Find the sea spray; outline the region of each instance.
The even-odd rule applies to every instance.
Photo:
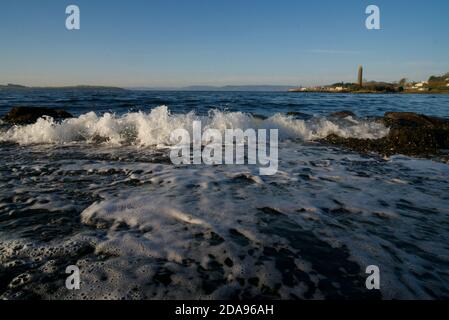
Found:
[[[339,120],[322,117],[315,117],[309,120],[294,119],[294,117],[278,113],[264,120],[258,119],[249,114],[240,112],[227,112],[215,110],[206,116],[200,116],[193,112],[176,114],[172,114],[166,105],[152,109],[149,113],[143,112],[129,112],[121,116],[111,113],[105,113],[101,116],[92,111],[78,117],[58,122],[49,117],[41,118],[34,124],[12,127],[0,133],[0,142],[14,142],[22,145],[37,144],[64,144],[76,142],[95,143],[100,141],[113,145],[121,145],[156,146],[165,147],[172,146],[171,134],[178,129],[185,129],[192,135],[193,121],[201,121],[204,130],[217,129],[223,134],[226,129],[240,129],[244,131],[248,129],[278,129],[280,141],[295,139],[303,141],[311,141],[321,139],[333,134],[346,138],[377,139],[386,136],[389,131],[383,124],[373,121],[366,120],[348,119]]]

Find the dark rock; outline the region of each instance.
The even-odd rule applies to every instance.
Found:
[[[404,150],[405,154],[417,155],[428,154],[434,154],[438,153],[440,149],[445,149],[449,148],[449,120],[412,113],[394,113],[386,113],[384,117],[384,124],[390,128],[390,132],[387,139],[393,144],[398,151]]]
[[[367,153],[374,152],[387,155],[392,153],[391,147],[388,143],[387,139],[385,138],[374,140],[365,139],[349,138],[344,138],[333,134],[320,141],[324,143],[337,146],[345,148],[356,151],[362,153]]]
[[[264,115],[253,113],[252,112],[252,116],[256,119],[261,120],[266,120],[268,117]]]
[[[47,108],[39,107],[15,107],[10,110],[10,112],[3,117],[4,121],[11,124],[29,124],[34,123],[40,118],[44,116],[49,116],[55,119],[60,120],[73,117],[71,114],[63,110]]]
[[[410,112],[389,112],[385,114],[383,119],[384,123],[388,126],[394,126],[396,125],[413,127],[428,126],[436,126],[445,124],[448,120],[435,117],[431,117]]]
[[[449,120],[412,113],[395,113],[386,113],[382,121],[390,130],[389,135],[381,139],[374,140],[350,138],[343,138],[335,135],[331,135],[321,141],[325,143],[340,146],[363,153],[375,152],[384,155],[388,156],[396,154],[401,154],[411,156],[432,156],[440,154],[440,150],[445,149],[449,149]]]
[[[309,114],[304,113],[300,112],[292,111],[291,112],[287,112],[287,116],[294,117],[295,119],[308,120],[313,118],[313,116]]]
[[[340,111],[332,113],[330,116],[336,118],[345,118],[350,116],[354,118],[357,116],[352,112],[347,110],[343,110],[345,111]]]

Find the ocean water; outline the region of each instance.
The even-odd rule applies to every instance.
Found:
[[[38,90],[31,92],[0,91],[0,116],[14,106],[41,106],[63,108],[76,117],[59,123],[45,118],[32,125],[12,127],[0,122],[0,297],[10,299],[40,298],[45,299],[319,299],[359,298],[380,299],[424,299],[449,298],[449,164],[397,155],[389,158],[362,154],[323,145],[316,141],[332,133],[347,137],[374,139],[388,135],[388,129],[372,119],[389,111],[409,111],[449,118],[449,95],[337,95],[296,93],[83,91]],[[249,165],[173,165],[169,159],[170,133],[177,128],[190,129],[194,120],[201,120],[205,128],[254,128],[279,128],[279,172],[272,176],[260,176],[258,167]],[[81,273],[81,290],[70,291],[65,288],[65,267],[79,265]],[[365,289],[366,267],[377,265],[381,273],[381,289],[372,291]],[[358,118],[332,119],[328,114],[342,110],[352,110]]]

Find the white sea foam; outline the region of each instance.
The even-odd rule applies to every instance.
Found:
[[[181,170],[162,166],[152,168],[154,187],[131,193],[124,192],[120,195],[93,204],[82,213],[82,223],[95,226],[109,226],[108,237],[96,245],[96,253],[124,257],[142,256],[167,261],[171,267],[188,259],[199,262],[207,270],[211,255],[223,266],[227,258],[233,261],[233,266],[224,268],[224,278],[229,280],[210,297],[222,298],[233,289],[234,279],[257,277],[263,285],[271,287],[282,280],[281,272],[269,261],[258,262],[257,254],[253,256],[245,254],[248,247],[257,248],[258,252],[263,252],[263,247],[272,246],[277,248],[313,245],[314,254],[325,241],[335,248],[348,248],[352,260],[357,261],[361,267],[375,263],[383,267],[383,296],[389,298],[426,296],[416,278],[409,274],[406,265],[401,265],[401,272],[409,279],[401,281],[392,270],[398,267],[395,257],[415,264],[415,272],[424,273],[425,265],[424,258],[396,245],[394,241],[408,241],[412,238],[425,237],[426,231],[417,227],[411,236],[408,221],[437,228],[447,212],[445,208],[447,201],[440,198],[440,194],[422,193],[419,187],[407,184],[393,185],[388,177],[397,175],[388,170],[397,166],[403,170],[421,165],[421,169],[411,176],[401,176],[401,181],[414,180],[414,175],[426,174],[429,169],[428,161],[393,158],[389,164],[353,156],[328,154],[330,160],[316,161],[319,150],[309,150],[310,154],[298,156],[289,151],[283,157],[293,164],[284,167],[275,180],[277,186],[282,186],[283,193],[272,187],[273,178],[267,177],[256,179],[255,171],[248,167],[231,166],[223,170],[216,168],[185,168]],[[280,211],[273,220],[296,228],[295,235],[310,231],[319,236],[311,243],[304,243],[308,238],[288,237],[288,231],[265,233],[260,210],[267,207]],[[423,212],[400,211],[393,206],[402,201],[414,207],[417,198],[428,204],[432,203],[430,211],[443,214],[432,222],[421,221]],[[172,294],[176,298],[188,296],[199,289],[191,288],[198,283],[187,283],[183,271],[172,268],[179,273],[172,284],[178,294]],[[445,251],[444,246],[429,238],[425,241],[415,245],[416,251],[440,255]],[[313,269],[305,257],[300,257],[294,260],[298,269],[308,273]],[[290,288],[282,286],[279,294],[286,299],[291,293],[301,293],[300,287]],[[358,177],[356,166],[375,168],[369,177]],[[442,176],[447,176],[448,170],[445,165],[438,164],[432,167]],[[217,245],[211,245],[210,241],[213,234],[218,235],[226,241]],[[297,176],[304,170],[311,168],[311,179]],[[206,239],[196,240],[195,235],[202,234]],[[276,226],[270,225],[266,230],[276,230]],[[380,204],[380,200],[389,203],[387,207]],[[393,229],[396,238],[389,239]],[[240,189],[236,190],[234,182],[240,185]],[[233,235],[229,230],[236,230],[237,236]],[[321,293],[317,291],[314,297],[319,298]],[[346,167],[345,162],[351,162],[352,166]],[[323,212],[323,208],[330,208],[328,213]],[[382,248],[386,246],[391,249],[387,252]],[[292,243],[293,238],[302,242]],[[371,188],[375,181],[377,188]],[[124,232],[120,227],[127,226]],[[136,230],[133,234],[129,229]]]
[[[154,298],[159,299],[223,299],[234,297],[236,292],[243,297],[256,297],[267,288],[277,291],[277,298],[289,299],[294,295],[303,298],[319,299],[327,296],[327,290],[321,289],[320,282],[331,282],[340,288],[358,288],[364,293],[364,282],[354,282],[354,263],[360,266],[362,275],[366,266],[374,264],[381,267],[382,277],[381,293],[384,298],[407,299],[445,296],[446,271],[448,262],[448,187],[449,167],[445,164],[396,156],[387,161],[369,158],[316,145],[299,146],[297,142],[287,141],[280,144],[280,171],[273,177],[258,177],[257,168],[250,166],[177,166],[122,159],[113,160],[93,159],[87,155],[81,160],[78,151],[97,155],[112,150],[132,154],[138,147],[133,146],[116,149],[109,146],[55,148],[51,145],[47,156],[58,161],[35,160],[30,167],[16,165],[16,157],[8,157],[6,167],[20,169],[3,171],[8,183],[3,192],[4,198],[13,200],[12,218],[19,213],[16,208],[21,205],[35,217],[47,212],[52,218],[43,217],[33,225],[32,238],[20,238],[24,230],[0,234],[0,267],[7,272],[19,269],[20,265],[37,265],[11,279],[8,289],[1,298],[21,298],[17,294],[31,291],[46,299],[122,299]],[[50,231],[48,224],[62,211],[81,214],[82,230],[49,241],[40,241],[40,224]],[[67,291],[63,282],[56,282],[67,265],[74,263],[80,267],[82,283],[81,291]],[[59,189],[77,185],[74,199]],[[76,150],[77,157],[59,159],[68,150]],[[41,145],[29,149],[42,150]],[[12,205],[5,201],[3,209]],[[304,280],[291,282],[296,277]]]
[[[199,116],[192,112],[184,114],[171,114],[167,106],[159,106],[148,113],[138,112],[127,113],[120,116],[109,113],[99,116],[92,111],[75,118],[65,120],[59,123],[48,117],[39,119],[36,123],[22,126],[15,126],[4,132],[0,132],[0,142],[15,142],[23,145],[34,144],[62,144],[74,142],[84,142],[103,141],[113,145],[132,144],[143,146],[167,146],[171,145],[170,134],[177,129],[185,129],[191,132],[193,121],[202,121],[203,130],[214,128],[223,131],[227,129],[279,129],[279,139],[296,139],[308,141],[324,138],[332,133],[344,137],[350,137],[368,139],[375,139],[383,137],[388,134],[388,129],[380,123],[369,121],[350,119],[337,121],[325,118],[315,118],[305,121],[281,114],[276,114],[265,120],[261,120],[240,112],[229,112],[213,111],[207,116]]]

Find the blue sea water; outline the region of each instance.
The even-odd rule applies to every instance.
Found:
[[[122,91],[62,90],[37,90],[33,91],[8,91],[0,92],[0,114],[4,114],[9,111],[12,106],[43,106],[64,109],[78,115],[92,110],[98,113],[111,112],[122,114],[129,111],[146,110],[163,105],[168,105],[171,111],[184,113],[193,110],[200,114],[206,113],[211,109],[246,112],[259,114],[267,116],[277,112],[301,112],[313,115],[326,115],[332,112],[344,110],[350,110],[361,116],[378,116],[390,111],[402,111],[422,113],[436,116],[449,117],[449,95],[429,95],[419,94],[413,95],[393,94],[389,95],[363,94],[358,95],[350,94],[291,93],[277,92],[201,92],[157,91]]]
[[[8,299],[232,299],[236,298],[299,299],[371,298],[378,299],[428,299],[449,298],[449,167],[447,163],[398,155],[386,158],[374,154],[366,155],[320,144],[317,140],[331,133],[352,137],[375,139],[389,131],[371,118],[392,111],[408,111],[449,118],[449,95],[364,95],[295,93],[206,92],[94,91],[35,90],[31,91],[0,91],[0,116],[15,106],[40,106],[65,109],[76,117],[60,122],[42,118],[35,124],[20,126],[0,125],[0,297]],[[173,165],[168,157],[170,132],[180,126],[186,128],[198,119],[213,128],[279,128],[279,172],[273,176],[261,176],[256,167],[248,165]],[[65,267],[74,264],[80,268],[82,285],[78,292],[65,289]],[[381,289],[372,291],[365,287],[366,267],[377,265],[381,271]],[[359,117],[340,120],[329,117],[330,112],[351,110]]]

